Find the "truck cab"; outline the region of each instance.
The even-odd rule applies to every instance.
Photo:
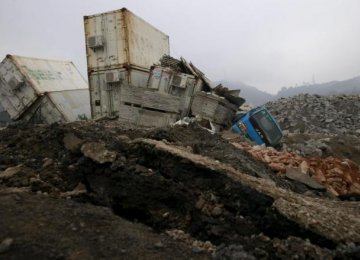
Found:
[[[242,134],[256,143],[260,145],[265,144],[268,146],[276,147],[280,145],[280,141],[283,135],[280,127],[274,118],[268,110],[264,107],[257,107],[244,114],[241,115],[236,118],[232,127],[232,131],[236,133]]]

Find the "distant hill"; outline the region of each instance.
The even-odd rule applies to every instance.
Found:
[[[325,96],[327,95],[346,94],[353,94],[360,93],[360,76],[354,78],[342,81],[335,81],[319,84],[304,85],[297,87],[282,88],[277,94],[277,98],[294,96],[294,95],[307,93],[310,94],[317,94]]]
[[[275,95],[270,94],[266,92],[260,90],[255,87],[247,85],[241,82],[221,81],[217,82],[230,89],[241,89],[240,95],[247,100],[248,103],[254,106],[262,105],[269,101],[273,101],[282,97],[290,97],[295,95],[308,93],[309,94],[316,94],[324,96],[330,95],[345,94],[360,94],[360,76],[350,79],[342,81],[333,81],[325,83],[317,84],[309,84],[296,87],[284,87]]]
[[[254,106],[262,105],[269,101],[273,100],[277,97],[268,93],[260,90],[255,87],[251,86],[245,84],[240,82],[221,81],[218,83],[221,83],[224,87],[228,87],[230,89],[241,89],[240,96],[246,99],[246,102]]]

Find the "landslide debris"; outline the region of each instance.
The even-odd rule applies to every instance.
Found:
[[[283,139],[284,146],[282,150],[296,153],[302,156],[311,157],[320,157],[324,158],[330,156],[342,159],[349,159],[360,165],[360,95],[343,95],[325,96],[301,94],[296,96],[287,98],[282,98],[273,102],[269,102],[265,105],[275,117],[284,131],[285,136]]]
[[[199,258],[232,259],[237,258],[260,259],[275,258],[330,259],[334,257],[352,257],[356,254],[360,240],[359,202],[343,202],[320,193],[307,196],[302,193],[310,190],[306,185],[278,176],[265,163],[255,159],[246,150],[237,148],[221,136],[211,134],[196,125],[161,128],[140,128],[111,121],[97,122],[88,121],[61,125],[26,127],[15,126],[0,130],[0,177],[0,198],[2,241],[12,241],[3,254],[8,258],[34,257],[47,258],[107,258],[123,256],[127,258]]]
[[[276,118],[284,131],[292,133],[312,133],[335,134],[348,134],[360,137],[360,95],[343,95],[325,96],[305,94],[301,94],[288,98],[282,98],[272,102],[268,102],[266,106]]]

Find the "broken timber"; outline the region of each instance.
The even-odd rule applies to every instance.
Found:
[[[121,86],[120,91],[120,103],[118,115],[120,121],[124,121],[145,126],[157,126],[159,127],[167,125],[176,121],[179,114],[180,98],[172,95],[156,92],[149,89],[136,87]]]

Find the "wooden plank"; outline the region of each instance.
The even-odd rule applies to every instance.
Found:
[[[124,122],[128,122],[143,126],[149,126],[162,127],[170,124],[176,122],[178,114],[172,113],[167,113],[156,111],[151,110],[144,108],[127,105],[121,104],[118,115],[120,121]]]
[[[232,118],[236,110],[234,105],[233,105],[226,100],[219,97],[201,92],[195,94],[191,108],[193,115],[199,115],[203,118],[215,122],[215,123],[224,125],[228,123]]]
[[[143,88],[125,86],[121,86],[120,95],[120,102],[123,104],[134,104],[145,108],[149,108],[158,110],[168,112],[178,113],[181,99],[178,97],[163,93],[156,92],[149,89]]]

